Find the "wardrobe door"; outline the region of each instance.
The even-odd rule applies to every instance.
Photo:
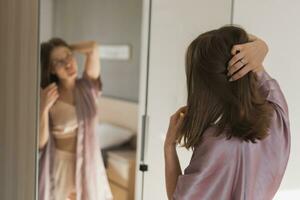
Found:
[[[26,1],[22,0],[1,0],[0,3],[0,96],[0,200],[35,200],[36,166],[36,156],[37,113],[38,76],[38,14],[39,0]]]
[[[148,165],[148,170],[144,172],[142,192],[137,197],[137,199],[150,200],[162,200],[167,199],[164,180],[164,154],[163,147],[165,135],[168,127],[170,115],[174,113],[178,108],[186,103],[186,90],[185,67],[184,61],[186,49],[191,41],[200,34],[211,29],[218,28],[223,25],[230,24],[231,14],[231,0],[195,0],[187,1],[157,0],[152,0],[151,25],[149,49],[150,47],[149,58],[148,91],[147,113],[148,119],[146,125],[145,145],[144,160],[145,164]],[[190,159],[191,153],[179,147],[179,155],[183,170],[186,167]],[[142,172],[139,172],[139,179],[142,179]]]
[[[300,53],[299,49],[300,45],[300,16],[299,12],[300,8],[300,1],[296,0],[285,1],[275,0],[236,0],[234,3],[234,7],[233,22],[242,26],[249,32],[254,34],[264,39],[267,43],[269,47],[269,52],[264,64],[267,71],[276,79],[277,79],[284,93],[289,106],[289,112],[291,131],[291,139],[292,145],[289,163],[282,183],[280,189],[277,194],[276,199],[280,200],[283,199],[299,199],[300,189],[299,181],[300,177],[299,168],[300,170],[300,161],[299,157],[300,147],[300,137],[299,133],[300,129],[300,113],[299,76],[300,72],[299,63]]]

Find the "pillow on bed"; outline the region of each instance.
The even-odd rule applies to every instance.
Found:
[[[135,133],[132,131],[128,129],[118,126],[108,123],[100,123],[96,125],[95,132],[99,140],[99,144],[101,149],[108,148],[108,147],[117,146],[122,144],[130,140]]]

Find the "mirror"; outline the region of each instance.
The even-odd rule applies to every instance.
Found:
[[[139,100],[142,20],[142,1],[137,0],[125,1],[108,1],[104,0],[90,1],[77,0],[73,1],[63,0],[40,0],[40,48],[41,52],[40,76],[41,82],[39,140],[38,200],[51,199],[61,200],[72,199],[98,200],[119,199],[134,200],[135,190],[138,122],[138,111],[141,104]]]

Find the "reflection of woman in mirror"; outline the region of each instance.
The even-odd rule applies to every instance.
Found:
[[[232,26],[228,26],[202,34],[193,41],[188,48],[186,56],[186,71],[188,95],[187,106],[180,108],[171,118],[169,128],[165,142],[165,154],[166,186],[169,199],[192,200],[212,200],[219,199],[226,200],[239,199],[271,200],[278,189],[285,171],[289,155],[290,145],[290,139],[288,109],[284,96],[278,84],[264,69],[262,63],[267,52],[267,46],[263,41],[253,36],[248,36],[243,29]],[[176,150],[176,143],[181,143],[184,147],[193,149],[193,154],[189,165],[182,174]]]
[[[100,94],[102,88],[102,84],[100,78],[100,61],[96,42],[84,42],[77,44],[69,45],[64,41],[58,38],[55,38],[41,44],[41,82],[40,117],[39,148],[42,152],[39,162],[39,200],[60,200],[71,199],[94,200],[111,199],[111,195],[100,152],[94,133],[94,125],[97,119],[97,98]],[[84,71],[82,78],[77,78],[77,63],[73,55],[74,52],[79,52],[86,56]]]

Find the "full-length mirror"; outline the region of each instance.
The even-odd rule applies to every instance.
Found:
[[[39,149],[38,200],[45,200],[51,199],[60,200],[72,199],[83,200],[104,200],[115,199],[133,200],[135,193],[138,115],[139,102],[142,17],[142,0],[118,1],[96,0],[91,1],[75,0],[40,0],[40,111],[38,143]]]

